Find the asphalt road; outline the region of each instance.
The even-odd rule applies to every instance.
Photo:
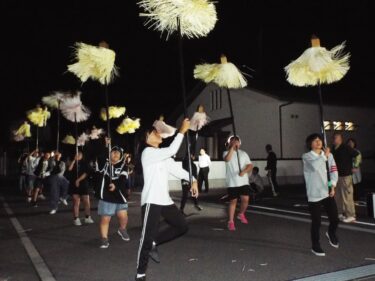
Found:
[[[316,257],[310,251],[310,226],[303,193],[297,186],[284,187],[279,197],[266,196],[259,202],[252,202],[247,213],[249,224],[244,226],[237,220],[235,232],[229,232],[226,228],[226,203],[219,198],[225,193],[224,189],[214,190],[201,196],[200,203],[204,209],[200,212],[194,209],[190,203],[186,206],[187,219],[190,228],[188,233],[182,237],[159,247],[161,263],[157,264],[150,261],[146,280],[167,281],[192,281],[293,280],[313,276],[311,280],[375,280],[375,220],[367,217],[365,208],[357,205],[359,224],[341,224],[338,233],[340,241],[340,248],[336,249],[330,246],[324,234],[328,226],[323,222],[321,232],[321,244],[326,253],[326,257]],[[13,184],[8,182],[1,187],[0,218],[0,281],[32,281],[36,280],[61,281],[133,281],[136,271],[136,259],[141,229],[139,193],[133,193],[129,205],[129,220],[128,231],[131,238],[130,242],[123,242],[117,234],[117,222],[114,217],[110,228],[110,247],[106,249],[99,249],[99,236],[96,200],[92,199],[92,217],[96,223],[77,227],[72,224],[71,201],[69,207],[61,206],[56,215],[49,215],[48,201],[41,201],[39,208],[32,208],[17,191]],[[348,276],[358,268],[365,272],[356,279],[342,279],[341,275]],[[319,274],[333,273],[339,279],[325,279]],[[178,206],[180,194],[176,192],[172,194]]]

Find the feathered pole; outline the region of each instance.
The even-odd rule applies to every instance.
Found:
[[[105,41],[101,41],[98,47],[89,45],[82,43],[76,43],[76,55],[77,63],[68,66],[68,70],[76,75],[82,82],[86,82],[88,78],[98,81],[103,85],[105,85],[105,96],[107,127],[107,135],[110,139],[110,122],[108,94],[108,85],[118,74],[117,68],[114,63],[116,54],[113,50],[109,49],[109,45]],[[110,172],[112,170],[112,165],[110,160],[111,146],[109,143],[108,148],[108,159]]]
[[[167,40],[173,32],[178,32],[178,42],[179,58],[180,74],[181,90],[183,98],[184,113],[184,117],[187,117],[186,91],[184,69],[182,37],[185,36],[189,38],[207,36],[209,32],[213,29],[217,21],[216,10],[214,4],[207,0],[182,0],[178,1],[172,0],[142,0],[137,3],[146,12],[139,15],[147,18],[145,25],[160,31],[167,33]],[[189,173],[190,181],[192,184],[192,174],[191,165],[189,133],[187,131],[186,138],[186,144],[189,162]]]
[[[232,128],[234,136],[237,136],[233,109],[231,97],[230,89],[236,89],[243,88],[247,86],[247,82],[240,71],[236,66],[228,61],[226,55],[221,55],[220,59],[221,63],[219,64],[205,64],[197,65],[194,70],[194,78],[202,80],[206,83],[212,82],[216,84],[220,87],[226,89],[227,94],[231,120],[232,120]],[[239,171],[241,171],[241,167],[239,159],[239,154],[237,149],[237,156]]]
[[[56,136],[57,134],[56,141],[56,151],[59,151],[60,128],[60,104],[65,95],[65,93],[59,92],[57,91],[52,94],[48,96],[43,97],[42,100],[43,103],[51,108],[52,108],[56,109],[57,115],[57,131]]]
[[[81,92],[77,91],[76,92],[72,92],[63,99],[60,104],[61,112],[64,117],[75,124],[75,139],[77,140],[78,138],[78,122],[82,122],[87,120],[89,117],[91,112],[90,111],[87,107],[83,105],[80,96],[81,96]],[[78,155],[78,142],[79,141],[75,141],[76,149],[76,155]],[[78,176],[78,165],[76,165],[77,167],[77,178]]]
[[[36,149],[39,149],[39,132],[38,128],[46,126],[47,119],[51,118],[50,117],[50,112],[45,107],[44,109],[39,105],[41,104],[37,104],[36,108],[33,109],[28,111],[27,112],[26,114],[28,119],[35,125],[36,125]]]
[[[320,39],[314,35],[311,37],[311,47],[305,50],[303,54],[284,68],[287,75],[287,81],[291,84],[298,87],[317,86],[318,90],[320,121],[321,132],[323,136],[323,146],[327,147],[327,140],[324,125],[323,102],[321,86],[323,84],[330,84],[342,79],[350,68],[349,63],[350,53],[343,54],[343,50],[345,46],[345,42],[344,42],[330,50],[320,46]],[[328,163],[326,161],[327,175],[329,186],[331,187]]]
[[[29,141],[28,141],[31,136],[30,124],[29,124],[26,119],[23,124],[15,131],[13,131],[13,140],[17,142],[19,142],[25,140],[27,144],[27,150],[29,153]]]
[[[196,143],[198,139],[198,133],[202,128],[204,126],[209,122],[210,118],[208,117],[206,113],[203,105],[199,105],[196,112],[193,115],[190,120],[190,131],[194,132],[196,132],[191,134],[191,146],[194,153],[195,155],[196,147]]]

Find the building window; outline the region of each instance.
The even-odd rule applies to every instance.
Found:
[[[352,122],[345,122],[345,131],[354,131],[355,129],[355,124]]]
[[[324,129],[330,131],[328,130],[332,130],[332,123],[329,121],[324,121]]]
[[[328,131],[330,130],[339,131],[355,131],[357,127],[357,125],[350,121],[324,121],[324,129]]]

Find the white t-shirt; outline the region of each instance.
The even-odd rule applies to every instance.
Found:
[[[249,185],[249,178],[247,174],[241,177],[239,174],[240,173],[238,163],[237,153],[235,150],[232,155],[231,160],[227,162],[225,162],[226,166],[226,179],[227,187],[231,188],[232,187],[238,187],[246,185]],[[247,165],[252,164],[250,158],[246,152],[241,150],[238,150],[239,158],[240,160],[241,170],[244,170]],[[223,152],[223,159],[227,155],[228,151]]]
[[[141,197],[141,205],[148,203],[160,205],[172,205],[174,203],[169,194],[168,177],[170,173],[177,178],[189,181],[189,173],[181,167],[177,168],[174,164],[174,159],[170,158],[176,154],[183,140],[183,134],[178,133],[169,147],[163,148],[146,147],[142,153],[141,159],[143,170],[144,184]]]
[[[203,168],[208,167],[211,165],[211,161],[209,156],[206,154],[202,154],[204,155],[199,155],[198,162],[199,168]]]

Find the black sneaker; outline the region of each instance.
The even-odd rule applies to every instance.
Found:
[[[311,251],[313,251],[311,252],[317,256],[325,256],[325,253],[320,246],[314,246],[316,247],[312,247]]]
[[[153,245],[151,251],[149,252],[149,256],[154,262],[159,263],[160,263],[160,260],[158,252],[157,247],[156,245]]]
[[[108,239],[104,238],[101,240],[100,248],[105,249],[109,247],[109,243]]]
[[[136,275],[135,280],[136,281],[146,281],[146,276],[138,277]]]
[[[203,209],[200,205],[196,204],[198,205],[195,205],[195,207],[198,211],[202,211]]]
[[[128,234],[126,229],[120,229],[119,227],[117,234],[118,232],[119,236],[123,239],[122,240],[126,241],[130,241],[130,238]]]
[[[339,248],[339,243],[337,237],[334,235],[329,235],[329,233],[327,232],[325,233],[331,246],[335,248]]]

